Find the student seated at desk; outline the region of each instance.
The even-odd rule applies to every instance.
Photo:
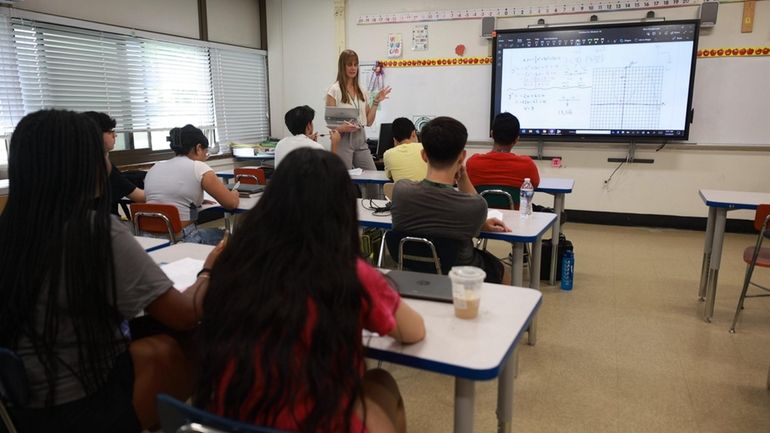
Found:
[[[491,133],[494,141],[492,150],[484,154],[475,154],[468,159],[466,166],[469,178],[474,186],[486,185],[491,186],[507,186],[519,189],[525,178],[529,178],[535,189],[539,184],[540,179],[537,166],[529,156],[516,155],[512,151],[513,146],[518,143],[520,132],[520,125],[518,119],[510,113],[504,111],[495,117]]]
[[[392,123],[392,131],[394,147],[386,151],[383,156],[385,174],[395,182],[402,179],[407,179],[417,181],[424,179],[427,172],[427,164],[422,158],[421,154],[423,147],[417,140],[417,133],[414,125],[409,119],[401,117],[396,119]]]
[[[317,133],[315,133],[313,128],[314,110],[310,107],[306,105],[296,107],[288,111],[285,115],[285,124],[293,136],[287,137],[280,140],[276,145],[274,165],[276,169],[285,156],[290,152],[299,148],[306,147],[324,150],[323,146],[317,142]],[[341,139],[340,133],[333,129],[330,134],[332,149],[335,149]]]
[[[307,432],[362,432],[405,431],[404,407],[396,383],[385,370],[365,370],[362,339],[362,328],[408,343],[423,340],[425,333],[422,317],[406,304],[380,273],[360,257],[355,189],[341,159],[333,153],[302,147],[289,153],[276,171],[257,205],[244,215],[239,229],[233,236],[212,270],[211,285],[204,300],[201,346],[204,350],[200,380],[193,403],[220,415],[286,431]]]
[[[104,147],[105,158],[108,164],[109,178],[109,187],[112,213],[118,216],[118,206],[121,199],[125,196],[133,202],[145,202],[145,195],[144,191],[136,186],[127,179],[120,170],[111,163],[109,159],[109,152],[113,150],[116,142],[116,121],[107,114],[100,112],[89,111],[89,112],[82,113],[95,122],[101,130]]]
[[[108,176],[100,130],[84,115],[68,111],[48,110],[29,114],[20,121],[12,136],[9,156],[10,194],[0,225],[0,346],[13,350],[23,361],[29,383],[30,401],[25,407],[9,407],[12,420],[20,432],[137,432],[157,426],[155,400],[158,393],[169,393],[185,400],[192,391],[192,363],[176,340],[168,335],[156,335],[131,341],[121,332],[121,324],[143,311],[174,330],[194,329],[199,319],[200,304],[207,288],[207,278],[200,278],[184,294],[179,292],[118,219],[109,213]],[[211,266],[217,254],[212,254],[206,261]]]
[[[212,168],[205,163],[209,155],[208,150],[209,144],[208,140],[201,130],[191,125],[187,125],[183,127],[171,129],[167,138],[176,156],[169,160],[157,163],[149,170],[145,179],[145,190],[148,203],[173,203],[179,211],[183,229],[181,235],[182,240],[186,242],[215,245],[223,239],[224,231],[214,228],[198,228],[195,223],[198,216],[198,208],[202,205],[205,191],[227,209],[235,209],[239,203],[239,192],[228,190],[216,175]]]
[[[503,275],[503,267],[499,260],[490,253],[474,248],[472,238],[478,236],[481,231],[511,231],[503,222],[495,218],[487,218],[487,203],[475,190],[468,177],[463,163],[466,156],[465,146],[468,134],[466,128],[457,120],[447,117],[437,117],[426,124],[421,133],[423,148],[422,155],[428,165],[428,171],[425,179],[419,182],[402,180],[394,185],[392,211],[393,229],[408,234],[462,240],[463,246],[457,253],[456,265],[469,265],[481,268],[486,271],[486,282],[501,283]],[[456,182],[457,190],[453,188]]]

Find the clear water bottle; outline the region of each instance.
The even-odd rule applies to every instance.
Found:
[[[532,213],[532,201],[534,194],[534,188],[531,182],[530,178],[525,178],[520,188],[520,198],[519,209],[521,218],[528,218]]]
[[[571,291],[573,287],[574,265],[574,252],[571,250],[565,250],[562,258],[561,265],[561,289],[567,291]]]

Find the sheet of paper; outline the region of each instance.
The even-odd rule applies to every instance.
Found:
[[[361,175],[363,171],[363,169],[359,168],[356,168],[348,170],[349,175]]]
[[[203,268],[204,260],[185,258],[176,261],[164,264],[160,266],[168,278],[172,280],[176,289],[182,292],[194,283],[197,277],[197,273]]]
[[[500,220],[504,219],[503,218],[503,214],[499,210],[493,209],[488,209],[488,213],[487,218],[496,218]]]

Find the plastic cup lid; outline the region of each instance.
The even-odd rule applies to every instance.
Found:
[[[449,274],[450,278],[462,281],[483,281],[487,274],[481,269],[477,267],[471,266],[455,266],[451,268]]]

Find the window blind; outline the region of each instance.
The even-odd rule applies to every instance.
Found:
[[[10,135],[17,122],[23,117],[24,109],[18,72],[16,58],[16,54],[9,17],[0,14],[0,144],[4,143],[2,138]],[[0,158],[0,163],[5,163],[4,158]],[[1,153],[4,155],[4,149]]]
[[[269,110],[266,55],[255,50],[245,50],[211,47],[210,51],[217,138],[221,146],[234,142],[245,143],[260,143],[269,136]]]
[[[145,131],[153,129],[168,129],[190,123],[202,128],[213,127],[214,122],[207,48],[139,39],[128,36],[14,18],[12,22],[25,112],[30,112],[45,108],[60,108],[78,111],[103,111],[115,118],[120,131]]]

